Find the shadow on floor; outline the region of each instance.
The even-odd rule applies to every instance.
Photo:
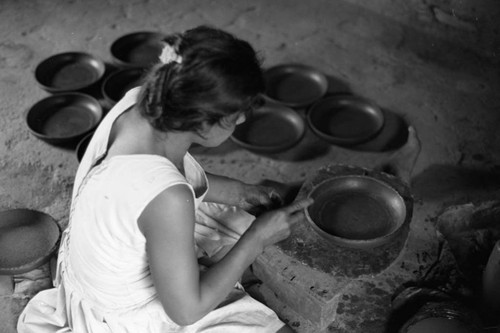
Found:
[[[500,191],[500,170],[497,168],[470,168],[453,165],[448,165],[436,164],[432,165],[412,179],[412,191],[415,196],[426,201],[435,201],[442,200],[446,201],[459,200],[465,202],[480,202],[492,197],[494,192]]]

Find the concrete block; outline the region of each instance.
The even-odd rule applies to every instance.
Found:
[[[276,312],[280,319],[293,329],[297,333],[324,333],[328,332],[327,327],[321,326],[321,323],[313,322],[307,319],[286,304],[265,284],[253,285],[248,291],[251,296],[265,304]]]
[[[347,279],[338,278],[320,271],[314,270],[307,266],[300,263],[273,247],[268,249],[260,256],[257,259],[253,265],[253,273],[262,281],[264,285],[272,291],[274,297],[305,319],[314,323],[320,327],[325,327],[330,323],[335,320],[337,308],[342,289],[351,281]]]

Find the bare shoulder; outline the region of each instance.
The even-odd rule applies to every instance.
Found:
[[[139,217],[138,222],[139,227],[142,233],[146,236],[166,228],[170,230],[188,225],[191,219],[194,226],[194,197],[190,188],[185,184],[179,184],[170,187],[164,190],[155,197],[145,208]]]

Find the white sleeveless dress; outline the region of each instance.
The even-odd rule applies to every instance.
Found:
[[[113,156],[94,166],[105,155],[112,125],[118,116],[135,104],[139,88],[134,88],[111,110],[98,127],[79,166],[75,179],[69,225],[64,232],[58,256],[58,266],[53,288],[39,292],[28,304],[19,317],[18,333],[56,333],[68,332],[83,333],[238,332],[274,332],[284,325],[272,310],[252,298],[237,284],[225,302],[193,325],[179,327],[168,317],[159,301],[150,275],[145,246],[145,238],[138,228],[137,219],[149,202],[165,189],[176,184],[186,184],[192,189],[196,207],[195,246],[199,255],[211,255],[224,245],[233,244],[251,221],[252,217],[236,209],[220,205],[202,202],[208,188],[207,178],[202,168],[188,152],[184,158],[185,178],[168,159],[155,155],[129,155]]]

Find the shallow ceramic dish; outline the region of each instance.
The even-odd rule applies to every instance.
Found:
[[[159,61],[159,56],[163,47],[162,40],[165,36],[163,33],[143,31],[127,34],[118,38],[111,44],[110,51],[113,59],[116,64],[129,67],[149,67]]]
[[[89,54],[81,52],[67,52],[54,55],[44,60],[38,64],[35,70],[35,78],[41,87],[45,90],[51,93],[56,93],[74,91],[78,91],[89,87],[95,84],[103,77],[106,68],[104,62]]]
[[[302,138],[305,132],[305,123],[302,117],[295,111],[283,105],[267,101],[263,106],[255,110],[249,118],[243,123],[237,126],[231,138],[234,142],[242,147],[252,151],[264,153],[275,153],[286,150],[296,145]]]
[[[111,106],[115,104],[124,96],[126,92],[135,87],[139,86],[141,83],[141,79],[144,74],[144,70],[140,68],[126,68],[117,71],[109,75],[103,82],[101,89],[102,95]]]
[[[11,275],[24,273],[34,269],[48,261],[58,248],[60,239],[61,232],[59,227],[55,220],[50,216],[42,212],[26,209],[13,209],[0,212],[0,275]]]
[[[297,108],[306,107],[325,95],[328,89],[328,81],[325,75],[316,69],[310,66],[299,64],[287,64],[276,66],[268,69],[264,72],[264,76],[266,89],[266,95],[272,99],[280,102],[290,107]]]
[[[314,199],[314,203],[305,210],[306,218],[317,232],[326,239],[334,244],[354,248],[368,248],[378,246],[389,242],[404,223],[406,216],[406,206],[404,200],[397,191],[387,184],[372,177],[354,175],[335,177],[328,179],[314,187],[308,195]]]
[[[84,155],[88,145],[93,135],[93,132],[91,132],[84,136],[78,143],[75,150],[78,162],[80,162],[82,159]]]
[[[26,116],[26,121],[28,128],[33,135],[40,139],[52,144],[66,144],[75,143],[97,127],[103,116],[102,108],[96,99],[88,95],[80,93],[63,93],[50,96],[39,101],[30,108]]]
[[[359,144],[368,141],[382,130],[384,123],[384,116],[382,111],[376,104],[369,100],[361,97],[350,95],[332,96],[321,99],[311,106],[307,112],[306,121],[314,133],[319,137],[333,144],[349,146]]]

